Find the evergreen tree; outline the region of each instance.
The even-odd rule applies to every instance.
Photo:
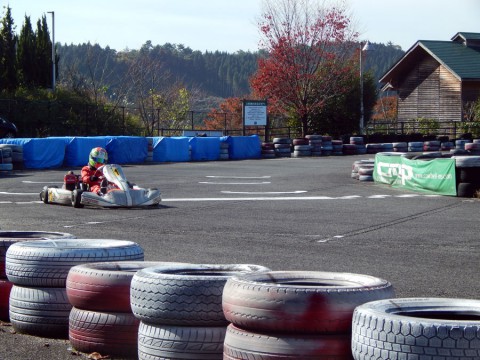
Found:
[[[7,11],[1,23],[2,27],[0,31],[0,40],[2,51],[2,57],[0,60],[0,90],[14,91],[17,86],[16,61],[16,46],[17,38],[14,32],[14,22],[11,13],[11,8],[7,5]]]
[[[47,88],[51,86],[52,82],[52,61],[51,57],[52,49],[52,42],[51,42],[47,24],[46,18],[44,15],[42,19],[37,21],[36,42],[35,56],[36,66],[38,70],[36,81],[37,86]]]
[[[38,72],[35,60],[36,37],[31,24],[30,17],[25,16],[25,21],[18,40],[17,55],[17,59],[18,79],[20,84],[29,87],[35,86]]]

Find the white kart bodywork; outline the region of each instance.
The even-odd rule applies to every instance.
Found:
[[[102,196],[95,193],[78,189],[71,191],[66,189],[53,187],[45,187],[39,195],[44,203],[51,203],[70,204],[76,207],[81,207],[85,205],[105,207],[141,207],[158,205],[161,201],[161,192],[157,189],[147,189],[141,188],[135,185],[131,186],[127,179],[120,165],[112,164],[102,166],[99,170],[107,180],[109,184],[107,188],[108,192]]]

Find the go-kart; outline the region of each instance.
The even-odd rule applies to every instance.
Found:
[[[161,192],[154,188],[144,189],[128,182],[120,165],[112,164],[108,164],[98,168],[97,173],[101,174],[100,179],[105,179],[107,185],[105,194],[99,194],[89,191],[88,186],[81,182],[81,176],[70,172],[66,175],[65,182],[62,188],[55,186],[45,186],[40,193],[40,198],[45,205],[51,203],[71,205],[79,209],[85,205],[105,207],[134,207],[157,206],[161,201]]]

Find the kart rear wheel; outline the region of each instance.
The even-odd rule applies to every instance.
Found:
[[[84,206],[85,205],[81,204],[81,196],[83,191],[79,189],[76,189],[72,191],[72,199],[71,197],[72,206],[75,208],[83,208]]]
[[[49,203],[48,198],[48,186],[44,186],[43,190],[41,191],[40,196],[41,201],[45,204],[47,204]]]

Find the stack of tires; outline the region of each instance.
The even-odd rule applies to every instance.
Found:
[[[274,271],[265,273],[249,274],[233,277],[228,280],[223,291],[223,309],[225,316],[230,323],[225,338],[223,359],[228,360],[259,359],[265,360],[284,359],[352,359],[351,346],[351,336],[353,310],[358,306],[371,301],[391,298],[395,296],[390,282],[370,276],[344,273],[290,271]]]
[[[275,156],[283,158],[284,157],[291,157],[291,142],[290,138],[274,138],[273,141],[275,153]]]
[[[366,150],[367,154],[376,154],[383,151],[383,147],[382,144],[378,143],[368,143],[366,146]]]
[[[392,143],[394,153],[395,152],[408,152],[408,144],[405,142],[394,142],[395,143]]]
[[[227,323],[222,310],[222,292],[228,278],[232,276],[250,272],[267,271],[269,269],[255,265],[233,265],[178,264],[151,267],[139,271],[133,276],[130,293],[131,298],[130,302],[134,316],[140,320],[138,335],[138,360],[165,359],[222,359],[223,345]]]
[[[72,347],[78,351],[86,353],[98,352],[99,354],[136,358],[137,352],[139,320],[134,317],[130,304],[130,284],[135,273],[145,268],[170,263],[135,261],[123,261],[121,262],[106,262],[85,264],[72,267],[68,274],[66,282],[66,291],[69,302],[73,307],[70,313],[69,324],[69,339]]]
[[[220,160],[229,160],[229,143],[225,141],[221,141],[220,144]]]
[[[297,138],[292,140],[294,150],[293,152],[293,156],[296,157],[311,157],[311,147],[309,143],[309,140],[305,138]]]
[[[332,153],[333,149],[332,140],[331,136],[322,136],[322,156],[330,156]]]
[[[441,142],[440,150],[443,151],[449,151],[453,149],[454,149],[455,146],[453,142],[449,141],[443,141],[445,142]]]
[[[423,142],[408,142],[408,151],[411,152],[423,152]]]
[[[474,139],[474,142],[465,144],[465,150],[471,155],[476,155],[476,156],[480,155],[480,141],[476,142]]]
[[[352,355],[355,360],[389,359],[480,359],[480,321],[478,315],[480,311],[480,301],[467,299],[429,298],[402,298],[402,299],[374,301],[357,307],[354,312],[352,330]]]
[[[311,148],[311,156],[321,156],[322,154],[322,136],[320,135],[306,135],[306,139],[307,139]]]
[[[343,155],[356,155],[357,153],[357,145],[353,144],[343,144],[343,146],[342,151]]]
[[[343,155],[343,141],[341,140],[332,140],[332,152],[331,154],[335,156]]]
[[[153,140],[155,140],[151,137],[147,137],[147,156],[145,160],[147,162],[153,162],[153,150],[154,152],[153,144]]]
[[[23,231],[0,231],[0,320],[9,321],[9,299],[11,290],[13,283],[8,280],[5,269],[6,254],[9,247],[18,242],[19,242],[51,238],[54,239],[71,239],[75,238],[73,235],[66,233],[35,231],[29,232]]]
[[[460,150],[465,150],[465,144],[472,142],[469,140],[461,139],[457,139],[459,140],[455,140],[455,149]]]
[[[115,240],[75,239],[54,239],[50,240],[36,240],[16,243],[10,246],[6,255],[6,273],[9,280],[14,284],[11,290],[9,309],[10,321],[16,332],[51,338],[68,338],[69,318],[72,306],[68,300],[66,292],[66,278],[71,267],[85,263],[104,261],[120,261],[143,260],[143,251],[138,244],[128,241]]]
[[[425,141],[423,147],[423,151],[429,152],[433,152],[440,151],[441,149],[441,142],[437,140],[433,140],[429,141]]]
[[[364,170],[360,171],[360,169],[367,169],[371,168],[373,169],[374,167],[375,160],[373,159],[365,159],[363,160],[358,160],[353,162],[352,167],[351,177],[357,180],[360,180],[360,172],[363,176],[365,172]],[[365,181],[365,178],[361,180]]]
[[[10,145],[4,144],[0,144],[0,171],[9,171],[13,170],[12,157],[12,150]]]
[[[350,140],[350,144],[352,144],[356,146],[356,154],[366,154],[366,147],[364,143],[364,138],[362,137],[350,137],[349,142]]]
[[[276,157],[275,152],[275,148],[273,143],[265,142],[264,141],[261,145],[261,155],[263,159],[271,159]]]
[[[456,172],[457,180],[457,196],[470,198],[480,195],[480,156],[452,156],[452,159],[455,159]]]

